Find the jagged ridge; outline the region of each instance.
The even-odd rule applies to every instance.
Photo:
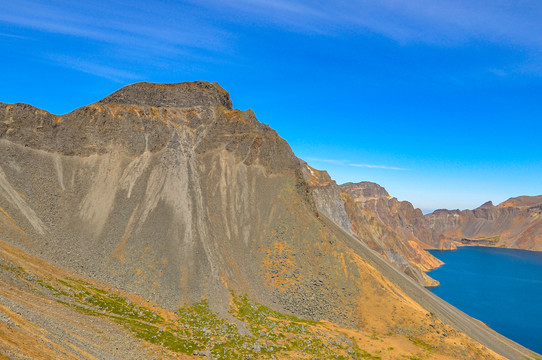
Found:
[[[434,310],[438,316],[500,352],[516,357],[524,349],[474,324],[473,320],[437,300],[392,268],[357,239],[317,212],[316,202],[297,160],[287,143],[267,126],[259,123],[251,111],[232,110],[227,96],[217,85],[199,82],[169,85],[139,84],[123,89],[100,102],[83,107],[63,116],[56,116],[24,104],[0,104],[0,235],[2,240],[83,277],[90,277],[141,296],[169,309],[175,309],[207,298],[211,309],[228,318],[232,290],[276,309],[312,319],[326,319],[340,324],[381,334],[393,333],[401,336],[413,332],[435,345],[435,355],[452,358],[466,350],[458,343],[466,343],[487,359],[496,357],[460,333],[448,337],[442,346],[424,310],[417,302]]]

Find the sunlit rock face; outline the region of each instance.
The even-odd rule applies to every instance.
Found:
[[[346,231],[351,232],[351,223],[345,208],[345,205],[341,196],[341,192],[339,187],[326,171],[317,170],[308,165],[306,162],[300,159],[299,160],[303,175],[311,190],[316,207],[319,212],[325,215]]]
[[[187,329],[180,313],[170,311],[202,301],[215,313],[234,322],[240,331],[251,326],[232,314],[234,302],[243,296],[284,313],[331,322],[308,322],[302,336],[320,349],[319,335],[332,339],[338,330],[352,347],[378,337],[374,351],[397,349],[402,358],[425,352],[432,357],[444,359],[470,358],[502,359],[487,347],[516,360],[528,351],[490,330],[439,299],[404,275],[410,263],[405,249],[391,251],[397,233],[359,203],[348,200],[326,173],[308,169],[295,157],[288,144],[272,129],[258,121],[252,111],[234,110],[228,93],[217,84],[197,82],[174,84],[139,83],[125,87],[98,102],[58,116],[25,104],[0,104],[0,316],[0,332],[9,340],[0,345],[0,352],[36,354],[35,358],[58,358],[62,354],[75,354],[69,358],[132,358],[178,358],[179,353],[170,353],[171,345],[204,340]],[[273,315],[289,325],[291,317],[267,311],[265,334],[280,331]],[[390,252],[381,256],[367,245],[382,240]],[[168,344],[161,337],[176,327],[178,338]],[[285,347],[288,357],[300,357]],[[403,268],[390,265],[384,258],[396,265],[409,263]],[[296,336],[286,339],[299,345]],[[344,348],[344,353],[352,354],[353,349]],[[193,351],[180,354],[188,358]],[[195,315],[198,324],[206,323]],[[417,344],[409,336],[418,336]]]
[[[488,202],[473,210],[438,210],[425,216],[425,226],[441,236],[445,244],[472,245],[484,245],[542,251],[542,196],[520,196],[508,200],[496,206],[492,202]]]
[[[360,258],[322,222],[299,163],[288,145],[274,130],[258,121],[252,111],[234,110],[228,93],[217,84],[196,82],[175,84],[157,84],[141,83],[127,86],[98,102],[59,117],[25,104],[0,104],[0,232],[12,243],[50,262],[128,290],[172,309],[207,297],[212,308],[226,313],[230,291],[250,294],[259,301],[296,314],[312,318],[324,318],[351,325],[360,321]],[[349,221],[343,213],[341,221]]]
[[[396,266],[409,276],[424,286],[435,286],[439,283],[424,273],[439,266],[443,263],[424,250],[427,245],[419,239],[419,235],[425,235],[426,231],[418,225],[423,221],[423,215],[419,209],[415,209],[410,202],[400,201],[390,196],[384,188],[377,184],[369,182],[361,182],[359,183],[347,183],[340,186],[348,214],[352,223],[352,230],[359,237],[368,243],[370,247],[382,254],[387,260]]]

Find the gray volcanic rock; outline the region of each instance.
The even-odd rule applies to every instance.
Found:
[[[305,179],[309,185],[318,211],[322,213],[341,227],[351,233],[351,225],[350,220],[346,212],[344,203],[342,199],[340,189],[334,180],[332,180],[328,173],[324,171],[317,170],[311,167],[305,162],[305,161],[298,159]]]
[[[210,83],[202,81],[197,81],[190,83],[184,83],[180,87],[179,84],[161,84],[142,82],[126,86],[110,95],[99,101],[100,104],[118,104],[144,106],[159,107],[170,107],[179,108],[203,106],[222,106],[229,110],[232,110],[232,102],[228,93],[216,83]]]
[[[368,200],[376,200],[382,198],[391,198],[385,188],[375,183],[364,181],[365,182],[353,183],[349,182],[341,185],[341,189],[346,192],[350,194],[354,200],[359,203],[363,203]]]
[[[415,208],[409,201],[400,201],[396,198],[390,196],[384,188],[377,184],[369,182],[361,182],[359,183],[349,183],[341,185],[341,189],[351,195],[359,206],[370,209],[380,221],[391,228],[402,238],[411,243],[416,243],[420,247],[424,249],[451,249],[455,248],[455,244],[445,240],[443,235],[432,227],[428,225],[427,219],[419,208]],[[422,256],[421,258],[415,261],[420,266],[427,271],[432,269],[440,263],[433,257]]]
[[[359,291],[355,275],[344,279],[345,268],[356,274],[358,265],[353,259],[341,264],[328,254],[333,246],[336,256],[347,249],[326,231],[318,218],[312,194],[290,147],[275,131],[258,121],[252,111],[232,110],[228,94],[216,84],[197,82],[165,85],[141,83],[128,86],[99,102],[83,107],[63,116],[56,116],[25,104],[0,104],[0,236],[9,242],[49,262],[114,285],[173,309],[183,304],[208,298],[212,308],[226,314],[230,291],[251,294],[258,301],[310,318],[324,318],[347,324],[354,324]],[[322,280],[322,286],[314,286],[314,278]],[[319,249],[312,246],[313,242],[323,242]]]
[[[0,241],[2,257],[16,258],[38,272],[44,266],[93,279],[172,310],[186,304],[207,299],[212,310],[228,318],[232,293],[243,294],[274,309],[311,319],[323,319],[354,328],[402,337],[406,334],[419,334],[436,347],[431,350],[453,358],[472,350],[486,358],[498,358],[467,336],[510,358],[517,359],[533,355],[529,351],[493,332],[436,297],[399,272],[368,246],[338,225],[344,219],[331,184],[325,185],[321,194],[305,180],[300,164],[288,145],[274,130],[258,122],[252,111],[233,110],[227,93],[216,84],[198,82],[173,84],[133,84],[100,101],[59,117],[25,104],[0,104]],[[22,273],[3,265],[0,278],[2,293],[12,296],[19,291],[12,286],[27,286]],[[434,320],[428,310],[448,324],[449,344],[443,345],[430,325]],[[46,316],[33,319],[63,341],[62,330]],[[26,302],[24,293],[38,297],[35,287],[29,286],[16,297],[21,304]],[[333,221],[316,208],[327,204],[332,210]],[[53,305],[41,308],[65,312],[59,303],[46,299]],[[376,234],[385,227],[380,225],[370,229]],[[466,333],[452,331],[451,324]],[[75,334],[71,324],[64,329]],[[95,329],[88,334],[100,337]],[[42,330],[27,330],[39,335]],[[28,311],[21,316],[34,316]]]
[[[487,202],[481,205],[480,208],[490,208],[494,207],[494,206],[492,201],[487,201]]]
[[[331,178],[326,171],[316,170],[300,159],[300,164],[305,178],[311,189],[318,211],[326,216],[347,231],[353,233],[384,257],[388,261],[408,276],[423,286],[435,286],[439,283],[428,276],[423,272],[441,265],[438,260],[415,244],[411,244],[378,219],[378,215],[365,208],[366,200],[387,199],[391,198],[383,187],[377,184],[369,182],[362,182],[358,184],[349,183],[339,186]],[[344,189],[342,194],[340,189]]]

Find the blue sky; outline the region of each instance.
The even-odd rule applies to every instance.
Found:
[[[290,143],[295,153],[315,167],[328,170],[337,182],[374,181],[386,187],[390,194],[426,210],[438,208],[473,208],[490,199],[497,203],[517,195],[542,195],[542,3],[538,1],[431,1],[427,0],[339,1],[207,1],[70,1],[0,0],[0,43],[2,47],[0,83],[0,102],[26,102],[59,115],[96,101],[124,85],[138,81],[173,82],[200,80],[217,81],[230,92],[235,108],[254,110],[260,121],[269,124]]]

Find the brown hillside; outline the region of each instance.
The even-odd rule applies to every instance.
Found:
[[[306,180],[309,185],[318,210],[345,230],[354,234],[376,251],[405,274],[424,286],[435,286],[439,283],[424,273],[443,264],[420,247],[417,242],[399,235],[393,229],[382,222],[370,207],[364,206],[369,199],[376,199],[379,195],[391,199],[384,188],[372,183],[362,183],[375,185],[370,189],[345,185],[341,186],[350,190],[355,199],[348,193],[344,191],[332,180],[326,171],[317,170],[311,167],[305,161],[300,161],[301,167]]]
[[[443,263],[423,249],[429,248],[434,236],[432,232],[422,226],[424,217],[420,209],[415,209],[411,203],[406,201],[399,201],[395,198],[390,196],[384,188],[377,184],[369,182],[361,182],[359,183],[348,183],[341,185],[350,218],[356,218],[355,232],[361,237],[371,238],[367,232],[380,228],[379,232],[372,237],[371,247],[383,254],[393,263],[399,256],[417,270],[416,277],[420,277],[419,273],[423,274],[422,284],[431,286],[437,284],[424,273],[439,266]],[[362,226],[369,221],[370,226]],[[376,227],[376,223],[381,224]]]
[[[71,319],[70,311],[104,320],[88,333],[91,338],[106,331],[111,321],[161,354],[186,357],[200,350],[205,357],[227,356],[220,344],[229,343],[228,356],[262,354],[261,348],[248,350],[236,340],[248,335],[246,344],[256,342],[281,358],[304,357],[314,338],[331,347],[321,321],[329,321],[339,331],[351,331],[355,340],[342,341],[340,351],[360,357],[370,350],[383,352],[383,346],[370,346],[369,333],[382,340],[380,345],[401,348],[400,357],[486,359],[501,358],[492,351],[512,359],[535,356],[531,352],[501,336],[447,304],[392,267],[364,243],[318,211],[319,203],[289,145],[272,129],[258,121],[252,111],[233,110],[228,93],[216,84],[198,82],[174,84],[141,83],[127,86],[100,101],[59,117],[25,104],[0,104],[0,240],[3,245],[0,296],[4,322],[0,322],[0,351],[13,354],[24,345],[28,357],[35,358],[36,341],[51,334],[49,348],[73,349],[76,327],[60,327],[49,319],[40,318],[50,310]],[[90,344],[59,358],[119,358],[114,355],[103,355]],[[33,308],[40,299],[50,302],[51,307]],[[284,335],[269,338],[271,332]],[[393,353],[381,358],[396,358]],[[130,358],[130,352],[118,356]]]
[[[542,251],[542,196],[528,197],[523,195],[522,197],[512,198],[496,206],[489,202],[473,210],[438,210],[425,216],[425,226],[441,236],[447,244],[456,243],[462,245],[480,245],[506,247],[530,250]]]

